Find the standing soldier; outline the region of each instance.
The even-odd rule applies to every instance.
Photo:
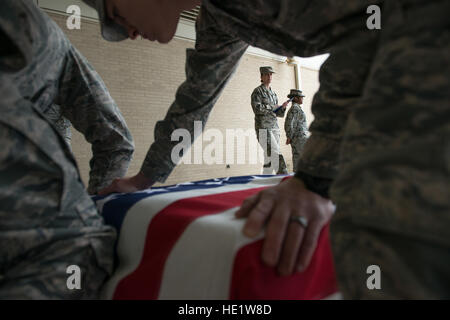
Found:
[[[262,84],[255,88],[251,96],[251,103],[255,116],[255,129],[258,140],[264,151],[264,161],[263,174],[271,174],[274,169],[277,174],[283,174],[287,173],[287,169],[283,155],[280,152],[280,130],[278,124],[277,117],[284,117],[285,112],[288,101],[284,102],[282,106],[278,106],[278,99],[276,93],[272,91],[270,84],[272,80],[273,69],[269,66],[260,67],[261,80]]]
[[[292,105],[287,114],[285,122],[285,130],[287,138],[286,144],[290,144],[292,149],[293,168],[295,173],[297,170],[297,164],[302,152],[305,143],[307,139],[307,126],[305,114],[301,108],[301,104],[303,103],[303,98],[304,96],[301,90],[291,89],[290,94],[287,96],[293,101]]]

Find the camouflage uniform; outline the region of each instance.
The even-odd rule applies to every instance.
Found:
[[[93,74],[71,45],[63,33],[50,18],[40,11],[32,1],[20,0],[2,0],[0,4],[0,35],[2,46],[0,57],[0,169],[0,299],[64,299],[97,298],[100,287],[112,272],[115,235],[114,228],[105,225],[83,185],[73,156],[63,139],[42,112],[55,103],[70,106],[68,114],[73,116],[75,126],[84,130],[93,130],[92,139],[102,130],[99,124],[107,120],[121,119],[116,112],[98,114],[89,107],[97,100],[109,97],[99,81],[90,82]],[[77,265],[81,270],[81,290],[69,290],[67,286],[68,275],[65,270],[72,265]],[[120,127],[113,131],[119,140],[130,139],[126,130]],[[85,112],[92,113],[89,124],[81,122],[88,115],[80,115]],[[76,112],[79,105],[83,112]]]
[[[58,119],[55,125],[66,136],[66,126],[70,124],[85,137],[86,141],[92,145],[92,156],[90,163],[88,193],[93,194],[106,187],[117,177],[123,177],[126,173],[134,151],[134,146],[131,134],[121,113],[101,78],[81,53],[72,45],[63,32],[48,16],[42,13],[47,24],[54,33],[49,41],[54,45],[53,50],[45,47],[45,41],[41,41],[39,47],[33,48],[38,55],[38,49],[45,52],[40,54],[39,63],[31,64],[13,76],[23,97],[30,100],[45,115]]]
[[[176,97],[165,118],[156,125],[155,138],[142,167],[142,173],[154,181],[164,181],[176,165],[170,159],[171,148],[176,144],[170,141],[171,132],[177,128],[186,128],[193,132],[193,120],[205,122],[211,109],[234,71],[249,44],[283,56],[310,56],[327,52],[331,55],[320,70],[320,88],[313,100],[312,109],[315,119],[310,128],[311,135],[305,145],[296,175],[304,180],[308,188],[326,197],[331,182],[330,196],[338,207],[331,226],[333,246],[341,290],[346,298],[410,298],[433,297],[450,298],[450,231],[450,144],[449,19],[450,5],[448,1],[409,0],[383,1],[348,0],[344,1],[274,0],[234,1],[204,0],[198,20],[195,49],[188,49],[186,65],[187,79],[178,89]],[[366,26],[368,5],[379,4],[382,9],[382,30],[369,30]],[[382,290],[368,290],[366,268],[372,264],[381,266]]]
[[[287,170],[284,158],[280,151],[280,130],[278,124],[277,117],[284,117],[285,113],[285,109],[283,108],[277,110],[275,114],[274,110],[278,107],[278,99],[276,93],[262,84],[256,88],[255,88],[251,96],[251,105],[255,115],[255,128],[257,137],[260,144],[264,151],[265,158],[264,163],[264,174],[270,174],[274,169],[277,174],[287,173]]]
[[[302,109],[300,104],[293,103],[287,114],[285,122],[285,130],[287,138],[291,139],[292,157],[293,161],[294,171],[295,173],[297,170],[297,164],[301,156],[304,145],[307,140],[307,128],[306,117]]]
[[[53,104],[47,111],[45,115],[54,125],[57,130],[63,137],[70,148],[71,146],[71,142],[72,136],[71,129],[71,125],[70,121],[62,116],[62,111],[60,106]]]

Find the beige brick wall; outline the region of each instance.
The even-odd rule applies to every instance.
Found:
[[[314,95],[319,88],[319,81],[318,72],[319,71],[304,67],[301,67],[300,70],[302,81],[302,90],[305,95],[303,102],[303,109],[305,113],[308,125],[309,126],[314,119],[314,117],[311,111],[311,106]]]
[[[100,38],[98,23],[82,20],[81,30],[68,30],[65,26],[66,17],[52,13],[50,15],[66,33],[76,48],[82,52],[102,77],[121,110],[134,138],[136,149],[128,174],[132,175],[138,172],[148,149],[154,139],[153,132],[156,121],[163,118],[174,97],[177,88],[185,79],[184,68],[186,48],[193,47],[194,43],[186,40],[175,39],[165,46],[145,40],[126,41],[119,43],[109,43]],[[295,77],[294,68],[288,64],[266,58],[245,54],[237,71],[211,113],[206,129],[215,128],[220,130],[225,138],[226,129],[250,129],[254,132],[254,116],[250,103],[250,95],[254,88],[260,84],[259,65],[271,65],[275,71],[272,87],[278,95],[280,102],[284,101],[291,88],[295,88]],[[181,164],[174,170],[165,184],[228,176],[259,174],[261,170],[261,164],[231,164],[229,169],[225,163],[211,165]],[[72,146],[82,174],[83,180],[87,182],[91,154],[90,147],[81,135],[73,130]],[[313,119],[309,110],[311,99],[317,87],[317,72],[309,69],[301,69],[305,95],[305,110],[309,119]],[[282,152],[286,159],[290,170],[292,170],[292,160],[290,146],[285,145],[286,135],[282,129]],[[279,127],[284,128],[284,119],[279,119]],[[246,150],[235,150],[236,154]],[[204,142],[203,149],[210,143]],[[257,139],[253,132],[251,139]]]

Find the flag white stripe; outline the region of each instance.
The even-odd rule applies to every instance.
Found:
[[[245,221],[241,219],[235,219],[234,214],[238,209],[237,207],[219,214],[209,215],[198,218],[189,225],[172,250],[166,262],[159,295],[159,299],[196,300],[206,300],[210,299],[223,300],[228,299],[235,254],[244,245],[262,239],[263,233],[257,238],[249,239],[242,234],[242,228]]]
[[[342,293],[341,292],[337,292],[335,293],[330,295],[322,299],[323,300],[344,300],[343,297]]]

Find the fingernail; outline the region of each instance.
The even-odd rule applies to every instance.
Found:
[[[300,265],[297,267],[297,271],[299,272],[303,272],[305,268],[304,269],[304,265]]]

